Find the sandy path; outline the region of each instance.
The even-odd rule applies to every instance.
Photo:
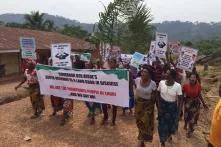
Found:
[[[31,120],[30,117],[32,113],[31,104],[30,106],[29,97],[21,100],[3,105],[0,106],[0,147],[15,147],[19,146],[23,147],[27,147],[31,146],[35,147],[47,147],[51,146],[56,147],[66,147],[66,146],[83,147],[137,147],[137,141],[136,139],[137,135],[137,130],[134,118],[133,116],[120,116],[122,112],[119,108],[117,120],[117,126],[113,127],[109,125],[105,126],[100,126],[101,115],[96,116],[96,124],[93,126],[89,125],[89,121],[86,117],[87,113],[87,110],[83,102],[75,102],[74,107],[74,115],[73,119],[64,127],[58,126],[61,118],[61,114],[55,117],[49,117],[52,111],[50,106],[50,102],[48,98],[45,98],[46,102],[46,111],[42,117],[35,120]],[[207,146],[202,132],[204,129],[203,125],[199,125],[192,139],[186,139],[185,134],[182,128],[184,124],[181,122],[180,128],[178,134],[179,138],[174,140],[173,147],[202,147]],[[147,146],[151,146],[158,147],[159,143],[158,135],[156,129],[155,130],[154,140],[152,144],[147,144]],[[23,138],[27,135],[33,139],[29,142],[24,141]],[[198,122],[203,124],[203,121]]]

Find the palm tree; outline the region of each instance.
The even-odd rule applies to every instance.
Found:
[[[143,4],[139,4],[141,5],[138,5],[136,11],[134,11],[134,14],[128,17],[128,22],[127,22],[130,33],[129,41],[132,48],[140,51],[141,52],[147,52],[149,45],[150,42],[153,37],[154,31],[155,30],[154,28],[150,23],[152,20],[152,16],[150,10],[151,9],[145,8],[147,7]]]
[[[46,20],[44,19],[45,13],[41,13],[38,11],[34,12],[36,11],[32,11],[31,14],[26,14],[24,17],[26,21],[24,25],[25,27],[33,29],[42,30],[51,31],[55,30],[54,23],[54,21],[50,20]]]
[[[45,14],[43,13],[39,13],[39,11],[32,11],[31,14],[26,14],[24,17],[26,21],[26,25],[30,27],[32,29],[37,29],[44,30],[44,26],[43,23],[44,25],[44,20],[43,18]]]

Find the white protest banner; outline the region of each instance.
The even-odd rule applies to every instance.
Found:
[[[82,54],[81,54],[80,58],[82,61],[89,62],[91,59],[91,53],[84,53]]]
[[[142,64],[144,59],[144,55],[140,53],[137,52],[136,51],[133,55],[130,65],[138,69],[140,67],[138,66]]]
[[[102,103],[115,105],[125,107],[129,107],[129,88],[128,71],[126,70],[80,70],[62,69],[57,67],[53,67],[39,64],[36,67],[38,79],[40,86],[40,90],[42,95],[52,95],[64,98],[73,99],[92,102]]]
[[[35,59],[37,58],[36,53],[36,48],[35,39],[32,37],[20,37],[20,43],[21,51],[22,59]]]
[[[167,34],[163,33],[156,33],[156,44],[155,48],[156,52],[156,56],[160,58],[166,58],[166,54],[167,48],[168,38]]]
[[[198,50],[192,48],[186,47],[182,47],[181,50],[180,56],[178,62],[177,67],[184,70],[191,72],[192,71],[197,58]]]
[[[71,45],[67,43],[60,43],[58,44],[52,44],[51,47],[51,53],[52,61],[52,65],[56,67],[66,67],[70,68],[72,67],[71,56]]]

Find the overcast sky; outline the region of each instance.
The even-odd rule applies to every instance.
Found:
[[[79,20],[81,22],[92,23],[97,22],[99,18],[98,13],[104,9],[100,1],[102,1],[106,6],[111,0],[0,0],[0,14],[7,13],[28,13],[34,10],[38,10],[41,12],[67,17],[67,18]],[[145,0],[145,2],[150,9],[151,7],[151,11],[154,18],[154,22],[161,22],[166,20],[170,21],[177,20],[185,21],[189,21],[196,22],[194,21],[209,22],[217,22],[221,21],[221,0]]]

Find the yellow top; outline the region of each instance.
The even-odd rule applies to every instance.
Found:
[[[215,147],[221,147],[221,97],[217,105],[216,106],[215,110],[213,114],[212,122],[211,127],[209,140],[211,144]]]

